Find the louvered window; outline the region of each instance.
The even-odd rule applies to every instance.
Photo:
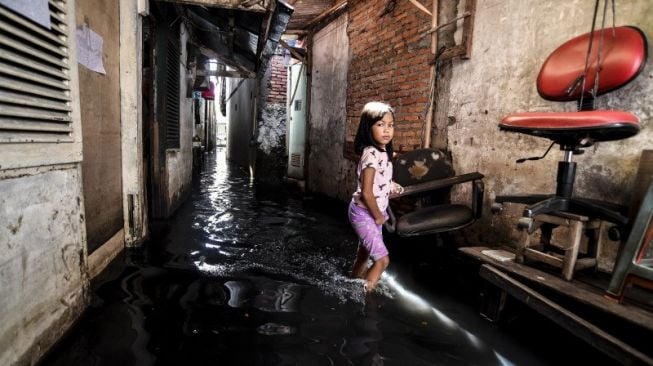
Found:
[[[180,49],[178,25],[173,30],[168,33],[167,41],[166,64],[165,95],[165,141],[166,148],[180,148],[180,115],[179,110],[180,88]]]
[[[0,143],[17,142],[65,142],[74,141],[71,135],[72,129],[70,89],[70,78],[67,37],[69,30],[66,21],[67,17],[66,13],[67,7],[65,1],[49,0],[51,30],[5,7],[0,4]]]

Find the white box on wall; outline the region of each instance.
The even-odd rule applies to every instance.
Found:
[[[147,16],[150,14],[149,7],[149,0],[137,0],[137,10],[139,15],[143,16]]]

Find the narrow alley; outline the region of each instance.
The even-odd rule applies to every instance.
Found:
[[[191,365],[202,364],[261,365],[556,365],[571,359],[568,354],[573,348],[585,361],[608,366],[612,361],[560,330],[549,326],[546,334],[534,337],[514,323],[512,332],[502,333],[499,327],[478,317],[474,302],[464,302],[460,290],[442,288],[446,281],[437,280],[437,269],[420,269],[434,277],[418,278],[416,266],[425,253],[411,255],[397,246],[417,244],[395,242],[392,249],[398,253],[379,290],[365,300],[361,281],[347,278],[356,248],[356,241],[345,215],[346,207],[337,201],[304,197],[255,184],[243,169],[225,161],[223,149],[208,157],[200,177],[195,180],[191,197],[170,220],[159,223],[154,230],[152,241],[143,249],[132,250],[117,258],[96,280],[91,306],[70,334],[43,360],[42,365]],[[539,349],[536,344],[539,337],[546,338],[548,347]],[[525,321],[540,323],[532,314],[524,314]],[[459,280],[467,286],[473,287],[473,281]],[[552,346],[559,352],[545,352]],[[449,276],[465,275],[448,272]]]
[[[279,365],[653,365],[653,57],[653,1],[649,0],[54,0],[0,0],[0,366]]]

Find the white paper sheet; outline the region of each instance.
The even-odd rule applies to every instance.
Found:
[[[489,257],[501,262],[508,261],[513,261],[515,258],[515,254],[504,250],[485,250],[481,251],[481,253]]]
[[[49,29],[51,28],[48,0],[0,0],[0,4],[5,6],[31,20]]]
[[[77,51],[78,63],[95,72],[105,75],[106,72],[103,66],[103,62],[102,58],[103,54],[103,38],[85,25],[78,27],[76,32],[77,36]]]

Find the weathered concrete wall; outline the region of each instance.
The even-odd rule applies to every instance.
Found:
[[[566,40],[590,30],[594,2],[494,0],[478,1],[474,28],[472,58],[454,62],[449,93],[439,93],[437,106],[448,105],[446,115],[451,124],[448,131],[449,145],[457,172],[478,170],[486,175],[486,208],[496,195],[530,193],[550,193],[555,191],[557,162],[564,155],[554,148],[545,159],[517,165],[514,161],[518,158],[542,155],[550,142],[544,139],[500,132],[497,125],[501,118],[511,113],[522,111],[575,111],[575,103],[560,103],[545,101],[537,94],[535,82],[540,66],[549,53]],[[631,189],[641,150],[653,148],[653,106],[650,102],[653,91],[653,62],[650,58],[644,73],[627,87],[598,99],[599,108],[621,109],[635,113],[641,120],[642,131],[635,137],[625,140],[600,143],[586,150],[585,154],[573,157],[578,166],[575,190],[577,196],[606,199],[619,203],[629,203]],[[645,0],[617,3],[617,25],[634,25],[640,27],[649,37],[653,36],[653,3]],[[521,210],[517,208],[492,219],[487,211],[482,227],[487,242],[507,240]],[[652,50],[649,42],[649,56]]]
[[[227,115],[229,119],[228,126],[227,159],[232,161],[250,171],[254,171],[255,155],[255,146],[253,139],[255,138],[254,123],[254,119],[256,115],[256,108],[255,97],[257,94],[258,79],[242,79],[232,78],[228,79],[227,92],[228,101],[227,102]]]
[[[86,264],[87,259],[84,205],[81,171],[82,149],[82,138],[79,105],[79,96],[75,28],[75,1],[68,1],[66,5],[66,21],[70,35],[67,39],[68,45],[72,130],[72,143],[28,143],[0,144],[1,167],[0,176],[0,275],[0,365],[33,365],[72,324],[81,313],[88,302],[88,282]]]
[[[270,63],[259,83],[259,99],[266,103],[259,103],[257,114],[257,132],[256,140],[258,144],[256,155],[256,165],[257,179],[269,184],[280,184],[287,171],[287,158],[286,135],[287,124],[286,99],[286,88],[287,70],[283,63],[283,49],[279,46],[275,55],[270,59]]]
[[[192,98],[187,98],[187,83],[181,81],[179,92],[179,112],[180,144],[178,149],[166,149],[166,165],[168,181],[168,201],[171,207],[170,212],[173,212],[185,199],[190,191],[190,186],[192,178],[192,157],[193,117]],[[181,32],[181,51],[180,60],[187,60],[187,49],[186,44],[189,32],[181,22],[182,29]],[[180,75],[186,75],[186,69],[184,65],[180,63]]]
[[[287,172],[286,120],[287,122],[286,108],[285,104],[266,104],[260,112],[260,116],[258,120],[257,135],[256,139],[258,144],[258,149],[256,153],[256,165],[257,179],[265,183],[274,185],[281,184]]]
[[[85,219],[81,186],[81,172],[79,163],[55,166],[0,172],[0,286],[0,313],[2,317],[0,324],[0,365],[32,364],[61,336],[83,310],[88,300],[87,288],[86,251],[84,236]]]
[[[103,0],[90,2],[81,1],[77,3],[76,17],[78,26],[86,25],[103,38],[103,55],[102,60],[106,75],[97,73],[82,66],[79,67],[80,102],[82,122],[84,157],[82,165],[83,179],[87,218],[86,222],[87,242],[90,254],[108,240],[123,227],[121,147],[120,101],[119,50],[120,23],[119,3],[114,0]]]
[[[120,64],[121,142],[122,164],[123,218],[133,217],[133,224],[126,218],[123,223],[124,233],[124,241],[130,246],[140,243],[148,234],[148,224],[145,194],[143,151],[143,114],[142,101],[143,97],[142,72],[143,63],[142,36],[142,20],[138,12],[138,3],[130,0],[120,0]],[[130,209],[130,196],[132,204]]]
[[[310,146],[310,151],[308,155],[308,169],[307,186],[310,191],[318,192],[347,201],[356,186],[355,162],[345,159],[343,154],[345,139],[345,124],[347,117],[346,107],[347,101],[347,79],[350,54],[347,28],[348,16],[344,14],[314,35],[311,47],[312,51],[311,87],[308,142]]]

